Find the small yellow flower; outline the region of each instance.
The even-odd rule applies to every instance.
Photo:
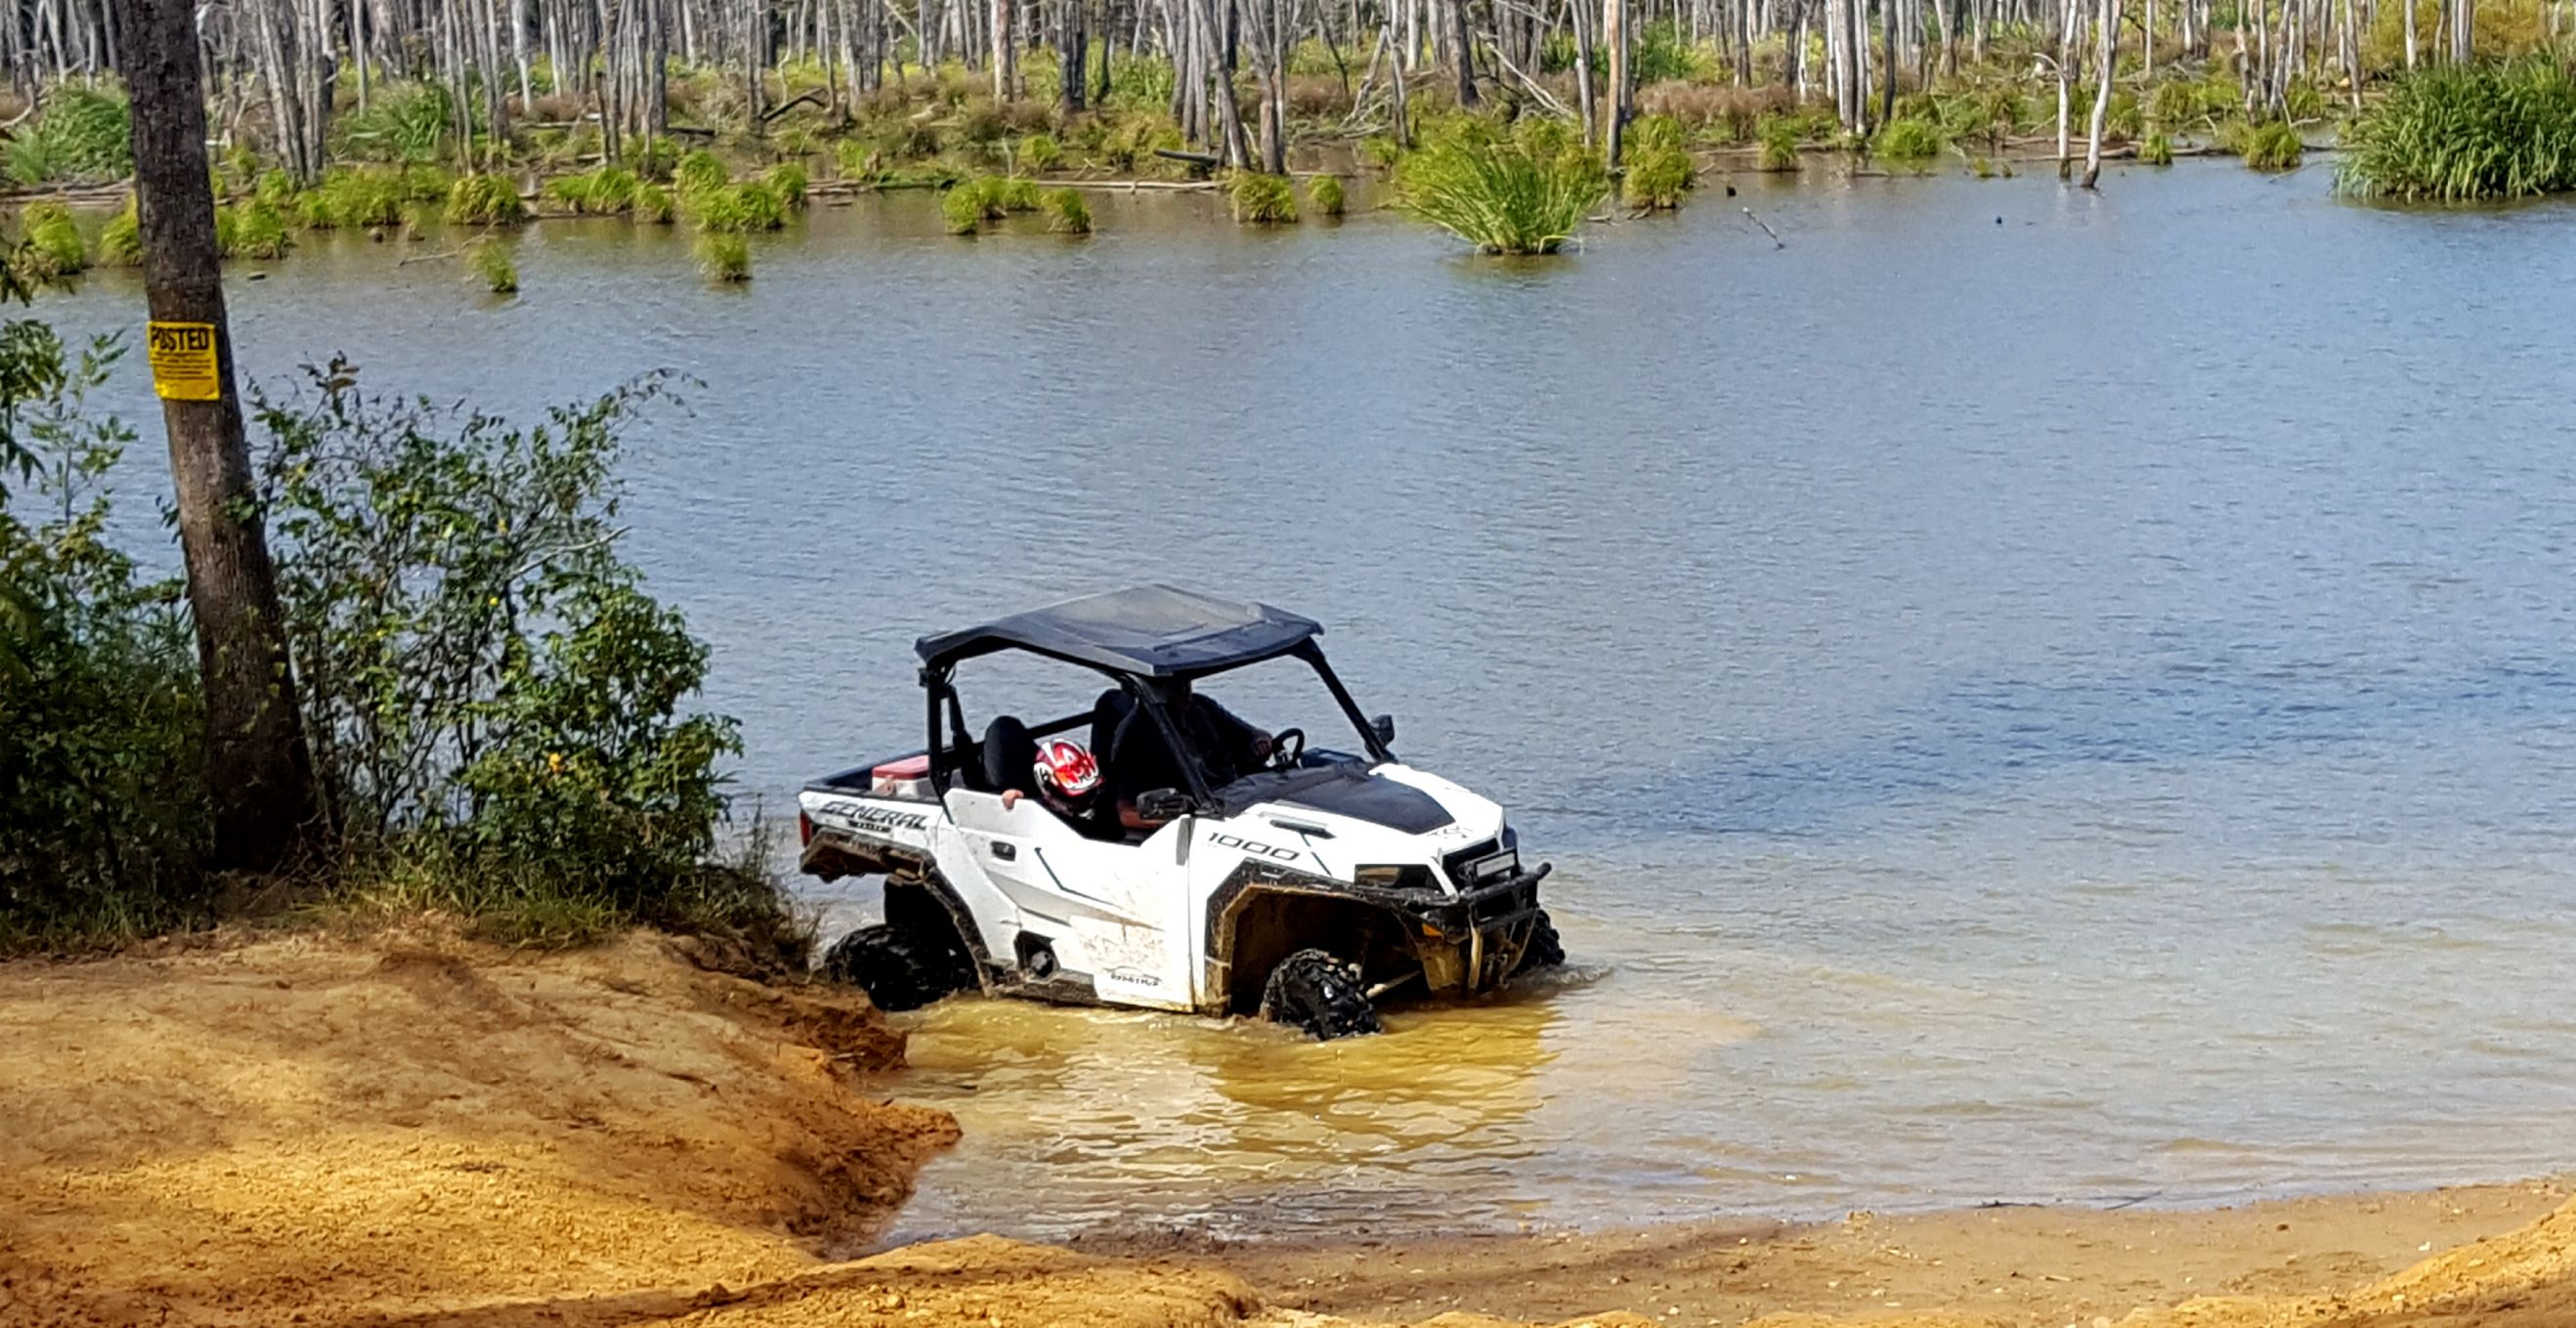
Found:
[[[496,608],[500,606],[502,600],[497,596],[493,596],[488,598],[488,607]]]
[[[550,751],[547,755],[547,765],[550,774],[560,775],[564,772],[565,763],[562,754],[558,751]]]

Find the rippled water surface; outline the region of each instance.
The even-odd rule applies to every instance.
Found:
[[[749,290],[710,290],[687,268],[684,239],[609,223],[545,229],[522,246],[523,297],[495,304],[452,269],[350,239],[234,286],[242,352],[264,374],[344,348],[379,382],[521,411],[664,365],[702,378],[635,458],[632,547],[715,647],[712,702],[744,720],[743,788],[782,800],[800,779],[908,743],[921,724],[908,645],[915,634],[1109,584],[1151,577],[1250,594],[1313,614],[1364,705],[1398,713],[1407,757],[1497,795],[1543,857],[1577,972],[1492,1006],[1399,1013],[1386,1038],[1314,1047],[1258,1027],[959,999],[913,1017],[915,1066],[885,1091],[954,1109],[968,1139],[927,1173],[903,1234],[1198,1228],[1255,1234],[1394,1223],[1482,1226],[2046,1199],[2204,1201],[2258,1192],[2499,1177],[2565,1165],[2576,1142],[2576,674],[2570,664],[2576,207],[2401,213],[2334,204],[2318,169],[2279,179],[2209,167],[2115,174],[2098,197],[2037,180],[1740,181],[1675,218],[1598,228],[1581,257],[1548,264],[1481,263],[1394,219],[1243,232],[1202,199],[1104,199],[1099,238],[944,238],[927,199],[863,200],[757,248]],[[75,326],[133,326],[140,300],[115,277],[49,308]]]

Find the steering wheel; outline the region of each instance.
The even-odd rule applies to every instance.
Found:
[[[1271,738],[1270,769],[1284,771],[1295,768],[1301,760],[1306,748],[1306,737],[1301,728],[1291,727],[1280,731]],[[1292,737],[1295,745],[1290,745]]]

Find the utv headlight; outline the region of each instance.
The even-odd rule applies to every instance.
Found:
[[[1354,879],[1358,886],[1379,890],[1430,891],[1436,889],[1429,868],[1420,864],[1403,865],[1365,865],[1355,868]]]

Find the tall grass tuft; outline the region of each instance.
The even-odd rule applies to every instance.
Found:
[[[122,267],[139,267],[143,262],[144,248],[139,229],[139,206],[136,197],[129,194],[123,208],[108,221],[102,231],[97,245],[99,261],[103,264]]]
[[[217,215],[218,247],[222,257],[271,260],[283,257],[293,245],[283,211],[266,202],[255,198],[238,205],[219,208]]]
[[[5,171],[11,181],[25,187],[61,181],[113,180],[131,173],[133,167],[128,106],[122,95],[65,84],[51,89],[33,123],[17,131],[5,148]]]
[[[1798,123],[1791,117],[1774,115],[1766,118],[1760,123],[1758,133],[1760,144],[1758,166],[1764,172],[1794,172],[1800,168],[1800,132]]]
[[[1087,236],[1093,229],[1092,218],[1086,202],[1078,190],[1068,187],[1047,191],[1041,199],[1042,209],[1048,217],[1048,229],[1052,232]]]
[[[700,236],[695,247],[702,270],[710,280],[731,284],[746,282],[752,277],[747,239],[737,233],[708,233]]]
[[[2303,160],[2304,146],[2295,128],[2286,122],[2276,120],[2241,126],[2221,135],[2221,143],[2237,150],[2249,168],[2261,171],[2285,171],[2297,168]]]
[[[78,274],[91,266],[86,245],[70,210],[60,202],[44,201],[29,204],[20,215],[21,236],[27,247],[24,256],[25,274],[37,280],[58,280]]]
[[[472,246],[472,265],[476,274],[494,294],[515,294],[519,289],[519,277],[511,254],[505,246],[488,237]]]
[[[444,216],[450,224],[485,226],[517,223],[525,218],[526,209],[515,183],[501,176],[489,174],[469,174],[454,181],[447,195]]]
[[[1653,209],[1677,209],[1696,181],[1696,164],[1686,146],[1680,122],[1671,115],[1654,114],[1641,117],[1634,124],[1634,147],[1628,154],[1622,185],[1622,200],[1631,207]]]
[[[634,219],[638,222],[657,225],[669,225],[675,221],[677,214],[676,201],[669,190],[660,185],[647,182],[637,186],[632,207]]]
[[[1403,162],[1397,178],[1397,199],[1403,209],[1466,240],[1482,253],[1534,255],[1555,253],[1606,194],[1609,186],[1598,157],[1579,146],[1551,143],[1538,136],[1514,141],[1483,121],[1465,120],[1447,129]]]
[[[634,209],[644,184],[636,172],[623,166],[605,165],[591,171],[559,177],[546,183],[546,194],[583,215],[613,215]]]
[[[789,211],[802,210],[806,204],[810,181],[808,169],[800,162],[788,161],[774,167],[764,176],[764,182],[777,197],[783,208]]]
[[[683,195],[724,186],[730,182],[730,173],[720,158],[708,150],[698,149],[688,152],[679,158],[672,170],[672,183],[677,192]]]
[[[1936,158],[1944,146],[1940,130],[1926,119],[1898,118],[1888,122],[1879,132],[1873,144],[1874,153],[1886,162],[1917,167]]]
[[[1050,171],[1061,163],[1064,154],[1061,143],[1051,134],[1041,132],[1028,135],[1021,140],[1017,156],[1018,164],[1024,169],[1036,172]]]
[[[948,190],[941,198],[941,210],[945,229],[950,235],[967,236],[975,235],[986,221],[998,219],[1001,214],[988,206],[988,194],[981,179],[960,184]]]
[[[1249,225],[1293,224],[1299,218],[1293,186],[1287,177],[1240,170],[1234,172],[1227,186],[1233,215],[1237,222]]]
[[[399,225],[404,219],[404,204],[410,200],[410,191],[401,172],[385,168],[361,167],[331,172],[319,185],[296,196],[298,219],[309,228],[323,229],[342,227],[358,228]]]
[[[785,223],[785,206],[773,188],[764,182],[748,182],[701,189],[683,194],[683,207],[700,231],[736,233],[782,229]]]
[[[1309,178],[1305,187],[1307,205],[1319,216],[1338,219],[1345,214],[1347,203],[1345,187],[1339,177],[1332,175],[1320,175]]]
[[[2404,77],[2346,128],[2336,188],[2350,196],[2415,201],[2452,201],[2519,197],[2576,190],[2576,71],[2544,56],[2488,66],[2433,66]]]
[[[2144,164],[2158,166],[2170,166],[2174,160],[2173,146],[2170,137],[2162,131],[2150,133],[2139,148],[2139,160]]]

